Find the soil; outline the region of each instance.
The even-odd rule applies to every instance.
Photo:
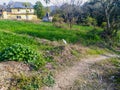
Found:
[[[74,65],[75,66],[69,67],[63,71],[57,72],[55,79],[56,81],[55,85],[52,87],[43,87],[42,90],[69,90],[67,89],[64,88],[71,86],[77,78],[78,76],[82,74],[82,75],[88,71],[88,69],[91,69],[89,67],[95,63],[103,60],[108,59],[112,57],[115,57],[115,55],[100,55],[100,56],[88,58],[83,59],[79,62]],[[70,90],[72,89],[68,89]]]

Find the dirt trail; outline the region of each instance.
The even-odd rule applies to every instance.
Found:
[[[65,88],[73,84],[75,79],[80,75],[86,72],[87,70],[88,72],[89,67],[93,64],[100,61],[113,57],[116,57],[116,55],[100,55],[100,56],[88,58],[89,59],[83,59],[78,63],[77,63],[72,67],[70,67],[63,71],[58,73],[56,76],[56,81],[55,79],[56,83],[53,87],[45,87],[41,90],[65,90]]]

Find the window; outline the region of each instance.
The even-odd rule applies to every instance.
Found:
[[[17,19],[21,19],[21,16],[17,16]]]
[[[21,9],[18,9],[18,13],[20,10]]]

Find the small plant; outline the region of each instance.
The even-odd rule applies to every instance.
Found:
[[[55,81],[53,76],[50,72],[47,76],[43,77],[43,80],[42,80],[45,85],[49,87],[52,87],[55,83]]]
[[[32,66],[36,68],[34,69],[37,69],[46,62],[44,60],[42,56],[41,54],[41,56],[36,53],[35,51],[28,47],[20,44],[18,42],[17,44],[13,44],[13,45],[8,47],[3,50],[2,51],[0,54],[0,60],[5,61],[5,60],[14,61],[25,61],[23,62],[28,63]]]

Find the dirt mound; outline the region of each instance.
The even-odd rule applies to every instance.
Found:
[[[74,45],[70,44],[72,45],[68,44],[70,45],[63,45],[53,46],[55,47],[51,50],[45,52],[45,56],[48,57],[54,58],[52,59],[54,60],[60,65],[65,65],[63,64],[67,65],[65,64],[70,65],[71,65],[76,61],[81,59],[79,58],[83,57],[81,56],[87,52],[87,48],[83,47],[79,45]]]
[[[10,81],[11,81],[13,76],[15,75],[19,75],[19,74],[23,73],[27,74],[30,70],[29,66],[21,62],[9,61],[5,62],[1,62],[0,65],[0,90],[7,90],[7,87],[9,87]]]

